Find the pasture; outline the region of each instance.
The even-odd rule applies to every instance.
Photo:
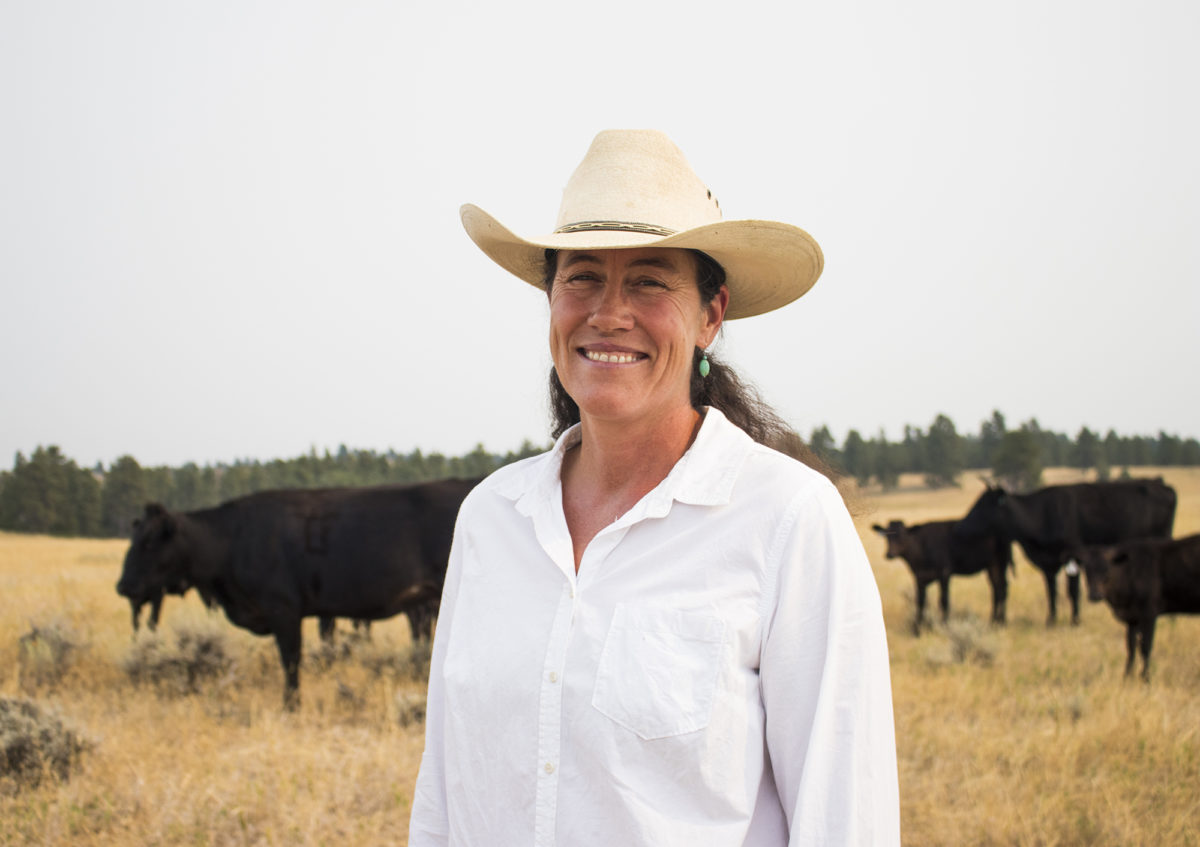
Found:
[[[0,781],[0,845],[405,845],[409,803],[423,743],[421,724],[411,718],[423,692],[403,617],[375,625],[370,643],[343,638],[337,651],[320,648],[315,621],[306,621],[301,710],[290,715],[281,709],[282,680],[273,640],[255,637],[206,612],[196,597],[166,599],[160,633],[131,639],[128,605],[114,593],[126,542],[0,535],[0,696],[28,698],[57,712],[92,742],[70,780],[17,789]],[[855,492],[856,520],[880,586],[889,633],[899,753],[903,838],[905,845],[1200,844],[1200,618],[1163,618],[1157,632],[1150,685],[1123,678],[1124,630],[1104,605],[1085,604],[1080,627],[1070,627],[1061,602],[1059,626],[1047,630],[1042,576],[1015,549],[1017,576],[1010,584],[1007,628],[993,630],[985,622],[990,600],[985,574],[951,580],[951,624],[912,637],[913,581],[903,561],[884,559],[884,542],[869,527],[896,517],[910,523],[962,516],[983,487],[973,475],[963,475],[963,488],[930,491],[907,479],[896,492]],[[180,633],[215,640],[224,658],[209,675],[188,681],[132,681],[129,661],[155,644],[176,642]],[[1140,470],[1137,475],[1162,474],[1181,496],[1174,534],[1200,533],[1200,469]],[[74,648],[61,657],[47,657],[20,640],[34,629],[64,633]],[[1074,471],[1048,472],[1046,483],[1080,480]]]

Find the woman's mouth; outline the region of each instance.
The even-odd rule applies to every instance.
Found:
[[[644,354],[636,353],[608,351],[597,351],[581,349],[582,354],[590,361],[605,363],[626,364],[630,364],[641,358],[644,358]]]

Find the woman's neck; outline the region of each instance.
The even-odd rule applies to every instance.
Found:
[[[589,542],[599,531],[616,520],[663,480],[687,450],[697,435],[703,416],[689,406],[640,427],[631,427],[627,424],[583,418],[581,429],[581,442],[564,456],[561,474],[564,512],[574,545],[576,570]]]
[[[632,427],[626,423],[583,418],[581,425],[581,442],[574,451],[574,470],[588,487],[600,491],[617,491],[631,488],[644,488],[643,495],[662,481],[691,445],[702,421],[702,415],[689,406],[667,416]]]

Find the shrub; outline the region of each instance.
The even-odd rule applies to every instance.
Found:
[[[397,692],[395,696],[398,723],[403,727],[418,725],[424,722],[426,711],[426,697],[424,691],[415,692],[402,690]]]
[[[18,663],[19,678],[22,689],[29,691],[41,686],[51,686],[59,682],[69,670],[80,647],[80,640],[62,624],[52,623],[42,626],[33,625],[30,632],[19,638]]]
[[[92,743],[77,732],[67,727],[57,715],[42,709],[32,701],[0,697],[0,789],[12,793],[25,787],[35,787],[46,778],[68,779],[71,771],[77,764],[81,754],[92,747]]]
[[[175,628],[175,642],[173,646],[162,638],[145,638],[136,642],[122,661],[123,668],[134,684],[153,684],[161,693],[178,694],[189,694],[198,692],[203,681],[219,677],[231,669],[233,663],[226,649],[225,633],[213,626],[181,626]]]
[[[377,676],[387,674],[395,678],[424,682],[428,679],[432,648],[430,640],[422,640],[412,644],[407,650],[395,650],[363,647],[359,654],[362,665]]]
[[[951,646],[952,655],[959,664],[969,661],[983,665],[991,665],[995,659],[996,651],[995,640],[981,619],[972,615],[959,618],[952,617],[945,625],[945,630]]]
[[[962,664],[969,662],[989,667],[994,662],[997,650],[995,638],[988,630],[986,624],[979,618],[973,615],[953,616],[946,623],[937,625],[937,632],[945,637],[945,641],[935,645],[926,652],[926,660],[933,665]]]
[[[340,631],[335,628],[328,640],[322,638],[315,645],[306,640],[305,663],[311,667],[318,669],[327,669],[335,664],[350,660],[363,651],[369,651],[371,642],[369,626],[364,626],[356,622],[353,629]]]

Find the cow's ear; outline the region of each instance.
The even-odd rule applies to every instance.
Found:
[[[878,524],[873,524],[872,529],[876,532],[882,534],[886,534],[886,529]]]

